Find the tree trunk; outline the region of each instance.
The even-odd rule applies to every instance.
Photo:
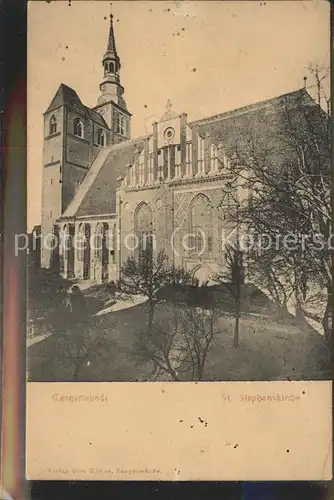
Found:
[[[301,322],[302,324],[305,323],[305,314],[300,303],[297,303],[295,310],[295,314],[296,320]]]
[[[330,291],[328,288],[327,296],[327,300],[326,307],[322,321],[322,325],[324,332],[324,338],[325,342],[329,342],[331,340],[332,326],[330,321],[331,313],[331,296]]]
[[[152,327],[154,316],[155,305],[155,301],[150,299],[149,298],[148,305],[149,309],[148,314],[148,322],[147,326],[149,332],[150,331]]]
[[[203,379],[204,371],[207,355],[209,348],[209,346],[208,345],[204,353],[203,354],[199,369],[198,376],[197,380],[200,381]]]
[[[239,343],[239,330],[240,310],[240,294],[238,291],[237,296],[235,302],[235,325],[233,339],[233,347],[238,347]]]
[[[301,324],[305,324],[305,315],[303,309],[303,299],[299,290],[296,290],[295,295],[296,304],[295,309],[295,314],[296,320],[301,322]]]
[[[275,319],[278,320],[284,319],[288,316],[289,312],[288,311],[287,305],[285,302],[281,304],[280,303],[276,303]]]
[[[167,369],[168,369],[168,372],[172,377],[174,381],[180,381],[179,377],[178,377],[176,372],[172,366],[169,358],[168,354],[165,354],[164,357]]]

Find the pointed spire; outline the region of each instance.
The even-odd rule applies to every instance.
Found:
[[[103,59],[103,66],[107,60],[112,60],[116,61],[116,64],[117,68],[116,73],[120,68],[120,61],[117,53],[115,39],[113,23],[113,15],[111,11],[111,7],[112,5],[110,2],[110,17],[109,15],[110,21],[109,33],[106,51],[104,54]]]
[[[123,96],[124,90],[120,82],[120,74],[121,64],[116,48],[113,24],[113,16],[110,12],[110,22],[109,33],[106,51],[103,56],[102,63],[104,70],[104,74],[102,82],[100,84],[100,89],[102,93],[98,100],[98,104],[112,100],[125,110],[126,106]]]
[[[111,52],[116,55],[117,55],[116,47],[115,42],[114,32],[113,23],[113,15],[111,11],[109,16],[110,20],[109,36],[108,38],[107,51],[105,52]],[[112,4],[109,5],[112,6]]]

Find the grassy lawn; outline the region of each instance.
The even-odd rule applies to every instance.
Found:
[[[327,361],[327,354],[323,344],[322,337],[310,328],[300,328],[294,320],[278,321],[271,317],[259,316],[243,313],[240,323],[240,344],[238,348],[232,348],[233,317],[226,312],[217,325],[218,331],[207,360],[204,380],[230,380],[235,381],[254,380],[315,379],[328,378],[324,372],[324,367]],[[149,363],[144,363],[137,358],[133,348],[137,336],[145,327],[147,319],[146,304],[140,304],[127,309],[88,319],[79,326],[75,334],[79,344],[88,337],[92,338],[104,335],[110,348],[88,356],[80,370],[78,381],[149,381],[152,367]],[[73,365],[69,359],[66,343],[61,335],[56,334],[28,348],[28,379],[32,381],[73,381]],[[166,303],[161,303],[156,306],[155,319],[167,323],[171,316],[171,307]],[[72,331],[67,335],[75,335]]]
[[[238,348],[231,347],[233,324],[233,317],[224,317],[220,322],[221,335],[218,336],[210,352],[206,368],[206,379],[211,380],[237,380],[242,381],[259,380],[315,379],[324,377],[324,370],[326,363],[326,351],[321,336],[311,329],[304,329],[299,327],[293,322],[279,322],[267,317],[257,317],[244,315],[241,320],[240,327],[240,343]]]

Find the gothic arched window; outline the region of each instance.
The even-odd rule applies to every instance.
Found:
[[[85,228],[84,223],[80,224],[77,231],[76,240],[77,257],[78,261],[83,262],[84,258],[85,244],[86,244],[85,237]]]
[[[95,229],[93,240],[93,245],[94,255],[97,260],[101,257],[102,247],[102,238],[103,226],[99,223],[98,223]]]
[[[57,121],[55,115],[52,115],[49,122],[49,134],[51,135],[56,133],[57,131]]]
[[[126,124],[124,116],[123,117],[120,113],[118,116],[117,127],[117,132],[121,135],[125,136],[126,134]]]
[[[83,136],[83,124],[79,117],[75,118],[74,123],[73,131],[74,135],[75,135],[82,138]]]
[[[138,256],[141,257],[145,251],[151,252],[153,249],[152,219],[152,214],[151,209],[147,203],[143,202],[138,205],[135,214],[135,233],[137,237],[138,247]]]
[[[190,240],[187,244],[192,253],[203,255],[203,254],[212,252],[213,231],[212,222],[212,207],[209,199],[204,194],[199,194],[191,201],[189,212],[189,219]]]
[[[109,234],[109,224],[107,223],[103,223],[102,228],[101,256],[102,262],[102,280],[104,281],[108,279],[109,251],[109,240],[108,242]]]
[[[104,147],[105,145],[105,134],[103,130],[104,129],[99,129],[97,133],[97,140],[98,144]]]
[[[114,265],[116,262],[117,239],[117,237],[116,224],[114,224],[109,228],[107,237],[109,253],[111,257],[110,260]]]

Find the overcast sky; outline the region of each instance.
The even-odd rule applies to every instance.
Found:
[[[128,108],[132,115],[132,137],[150,132],[150,123],[164,114],[167,98],[171,99],[174,111],[187,113],[190,120],[208,116],[282,94],[302,87],[307,65],[315,60],[329,66],[329,1],[304,1],[291,1],[245,2],[140,2],[113,2],[113,9],[116,43],[122,66],[120,75]],[[29,2],[28,18],[28,230],[40,222],[41,200],[43,129],[43,114],[61,82],[75,89],[84,104],[94,106],[99,95],[99,86],[103,73],[101,61],[107,43],[110,7],[108,1],[71,1],[38,1]]]

